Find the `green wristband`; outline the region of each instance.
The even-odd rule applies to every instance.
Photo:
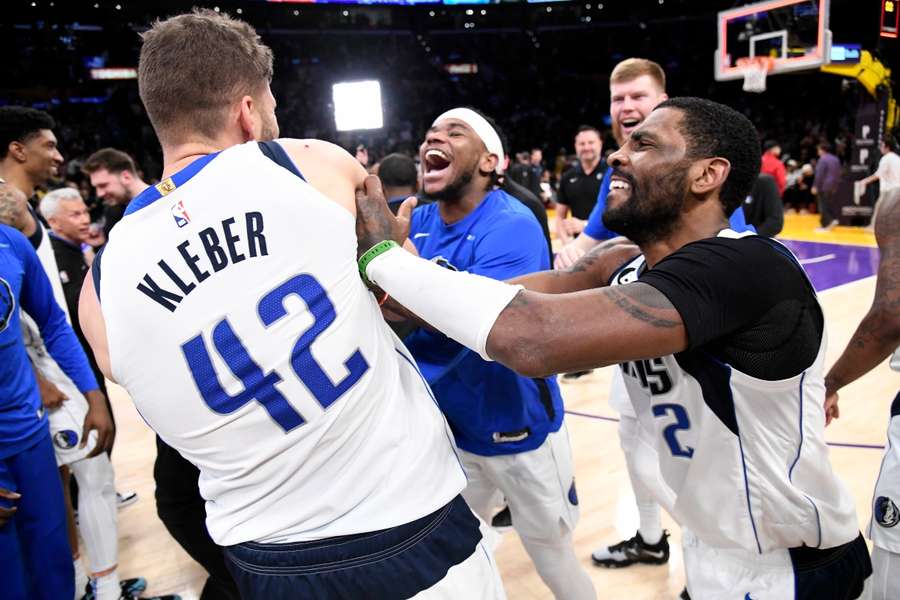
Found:
[[[374,245],[361,256],[358,260],[358,265],[361,276],[363,280],[367,285],[371,285],[371,283],[366,275],[366,268],[375,258],[391,249],[399,246],[394,240],[385,240]]]

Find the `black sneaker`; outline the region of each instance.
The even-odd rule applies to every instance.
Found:
[[[632,538],[607,547],[603,547],[591,553],[594,565],[607,568],[620,568],[639,563],[657,565],[668,563],[669,558],[669,545],[667,539],[670,534],[664,530],[661,540],[653,545],[646,544],[639,532]]]
[[[687,588],[685,588],[681,593],[679,597],[680,599],[681,600],[691,600],[691,598],[687,590]]]
[[[142,577],[135,578],[125,579],[120,581],[120,587],[121,591],[120,600],[181,600],[180,595],[140,596],[147,586],[147,581]],[[96,600],[96,593],[94,581],[91,579],[85,589],[86,593],[81,600]]]

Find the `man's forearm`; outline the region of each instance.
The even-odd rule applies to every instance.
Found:
[[[446,335],[488,359],[485,348],[488,335],[500,312],[522,288],[484,277],[467,273],[450,271],[432,262],[415,257],[397,247],[382,254],[370,262],[366,270],[369,280],[391,295],[400,305]]]
[[[886,359],[900,344],[900,324],[896,315],[885,315],[882,310],[873,307],[860,324],[841,356],[828,373],[825,379],[826,389],[829,394],[835,392],[864,375]]]

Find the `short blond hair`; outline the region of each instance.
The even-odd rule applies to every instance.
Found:
[[[223,125],[228,106],[246,95],[255,95],[271,82],[273,71],[273,55],[252,26],[244,22],[208,9],[194,9],[192,12],[157,21],[143,34],[138,71],[139,92],[151,122],[160,140],[181,141],[185,133],[195,132],[210,138],[216,138]]]
[[[665,72],[659,64],[651,60],[640,58],[628,58],[618,63],[614,68],[610,76],[610,83],[623,83],[631,81],[641,76],[647,75],[657,84],[661,92],[665,92],[666,88],[666,81]]]

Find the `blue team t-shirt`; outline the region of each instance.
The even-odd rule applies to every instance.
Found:
[[[611,181],[612,168],[608,168],[603,179],[597,200],[589,216],[588,221],[583,231],[587,235],[594,239],[599,241],[611,239],[619,235],[609,229],[603,224],[602,216],[606,206],[606,201]],[[753,226],[746,223],[742,207],[739,206],[730,217],[730,228],[737,232],[748,231],[756,231]]]
[[[555,377],[533,379],[521,376],[498,363],[485,361],[478,355],[440,333],[418,329],[404,340],[430,385],[461,449],[483,456],[519,453],[540,447],[548,434],[560,429],[563,416],[563,403]],[[533,214],[520,202],[500,189],[490,193],[474,211],[458,222],[448,225],[441,219],[438,202],[419,208],[413,213],[410,236],[420,255],[445,267],[502,280],[549,268],[548,250],[542,231]]]
[[[37,323],[47,348],[51,355],[82,392],[94,390],[98,387],[85,355],[64,313],[55,300],[50,283],[37,255],[24,235],[10,227],[0,224],[0,459],[14,455],[32,446],[42,435],[46,435],[48,424],[30,362],[24,345],[19,308],[24,309]]]

